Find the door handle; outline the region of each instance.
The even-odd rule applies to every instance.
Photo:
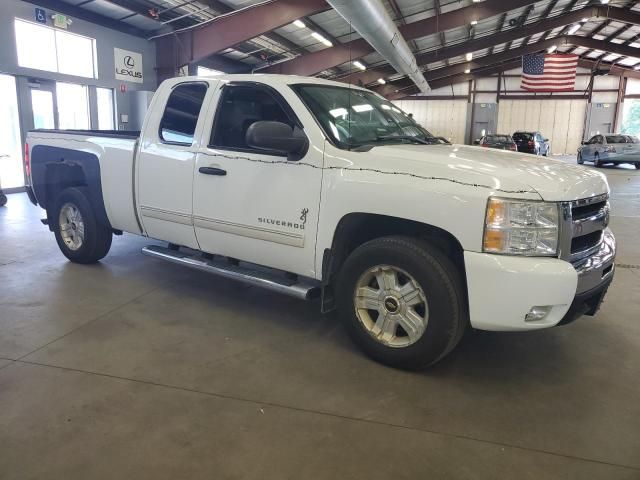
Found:
[[[214,167],[200,167],[199,169],[199,173],[205,174],[207,175],[226,176],[227,172],[223,169]]]

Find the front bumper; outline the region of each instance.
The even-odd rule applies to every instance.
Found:
[[[592,315],[596,312],[613,277],[616,246],[613,234],[606,228],[600,250],[574,264],[555,258],[524,257],[504,256],[472,252],[464,252],[469,302],[470,323],[475,328],[484,330],[505,331],[520,331],[546,328],[561,324],[569,323],[582,315]],[[524,319],[534,306],[550,307],[549,313],[540,320],[530,321]]]

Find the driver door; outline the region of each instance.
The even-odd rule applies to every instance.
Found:
[[[261,151],[248,147],[245,138],[248,128],[256,121],[277,121],[305,129],[291,107],[281,94],[269,86],[255,82],[235,82],[222,85],[208,115],[213,120],[198,152],[194,174],[193,210],[195,231],[201,250],[267,266],[311,277],[315,275],[315,248],[324,150],[312,144],[302,159],[291,159],[273,152]]]

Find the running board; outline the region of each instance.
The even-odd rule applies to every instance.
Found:
[[[146,255],[218,275],[223,277],[288,295],[297,298],[307,300],[312,298],[319,293],[319,283],[312,280],[297,278],[292,279],[282,272],[272,270],[262,267],[244,264],[234,265],[219,257],[209,258],[200,253],[190,254],[169,248],[153,245],[142,248],[142,253]]]

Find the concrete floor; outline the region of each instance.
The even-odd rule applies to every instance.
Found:
[[[426,373],[410,373],[388,369],[367,359],[351,344],[334,316],[321,316],[315,306],[144,257],[138,251],[149,241],[132,236],[116,237],[111,253],[100,265],[80,266],[65,261],[49,231],[38,222],[42,212],[28,203],[24,195],[10,195],[8,207],[0,209],[0,477],[4,479],[224,479],[399,478],[640,479],[640,171],[623,167],[604,169],[612,185],[613,227],[619,241],[618,268],[613,286],[599,315],[564,327],[526,334],[476,333],[468,336],[454,353]]]

